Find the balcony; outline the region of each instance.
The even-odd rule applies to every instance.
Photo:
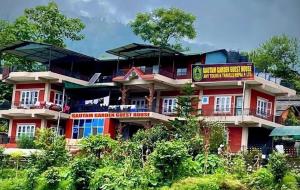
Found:
[[[106,106],[108,105],[92,104],[76,104],[72,106],[71,107],[71,112],[150,112],[154,110],[156,109],[141,108],[138,108],[134,105],[112,105]]]
[[[50,119],[57,119],[60,111],[60,117],[63,118],[68,119],[69,117],[70,106],[64,106],[62,109],[62,106],[58,105],[48,102],[37,102],[33,104],[29,104],[29,103],[25,104],[21,102],[17,101],[16,102],[9,103],[11,102],[6,102],[2,104],[0,104],[0,117],[7,118],[29,117],[40,117]]]
[[[283,126],[279,123],[276,123],[274,119],[274,115],[272,113],[268,113],[255,109],[249,108],[245,108],[243,111],[242,108],[231,108],[229,109],[223,109],[222,111],[218,110],[199,110],[200,119],[201,118],[202,118],[209,121],[219,121],[224,123],[243,124],[246,126],[251,127],[263,126],[268,127],[279,127]]]

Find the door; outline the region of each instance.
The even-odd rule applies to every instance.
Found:
[[[241,96],[237,96],[235,99],[235,115],[240,116],[238,115],[242,115],[243,100],[243,97]]]

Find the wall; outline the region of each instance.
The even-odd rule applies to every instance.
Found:
[[[18,123],[19,124],[35,124],[35,135],[37,131],[37,129],[41,127],[41,119],[15,119],[13,120],[12,121],[12,126],[11,133],[11,137],[16,137],[17,133],[16,132]],[[16,139],[12,138],[12,142],[10,143],[14,143]]]
[[[221,52],[217,52],[207,53],[206,55],[205,64],[215,64],[226,63],[227,61],[227,56],[223,53],[225,52],[223,52],[219,51]]]
[[[265,118],[266,119],[270,121],[273,121],[274,106],[275,100],[275,96],[270,95],[256,90],[254,90],[252,88],[251,92],[250,105],[250,109],[251,113],[255,115],[256,113],[257,103],[257,99],[260,97],[267,100],[272,103],[271,115]]]
[[[38,101],[44,101],[45,88],[45,84],[43,83],[36,83],[32,84],[16,84],[16,86],[15,95],[13,99],[14,105],[18,105],[21,99],[21,91],[26,90],[38,90]]]
[[[241,88],[235,88],[231,89],[204,89],[203,92],[203,96],[208,96],[209,100],[209,103],[207,104],[202,104],[202,114],[207,116],[212,115],[217,115],[219,114],[214,112],[215,108],[215,97],[218,96],[231,96],[231,109],[229,113],[222,113],[222,115],[226,114],[227,115],[234,115],[235,107],[235,97],[238,96],[242,96],[243,89]]]
[[[242,133],[242,127],[232,126],[228,126],[228,141],[229,147],[231,152],[236,152],[240,151],[241,147]]]

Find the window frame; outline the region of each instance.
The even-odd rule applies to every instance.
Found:
[[[214,101],[214,112],[217,113],[230,113],[231,111],[231,102],[232,96],[215,96]],[[223,106],[223,108],[226,108],[224,109],[222,109],[222,105],[220,101],[219,108],[218,110],[217,108],[218,104],[218,100],[217,99],[223,100],[221,99],[226,98],[224,102],[226,103]],[[228,99],[228,105],[229,105],[227,109],[226,107],[227,103],[226,99]]]
[[[131,101],[131,105],[135,105],[136,107],[136,109],[146,109],[147,107],[147,102],[145,98],[132,98]],[[137,104],[135,103],[139,102],[141,102],[139,103],[144,102],[144,106],[142,107],[141,108],[141,103],[138,107]]]
[[[272,113],[271,114],[272,110],[272,102],[267,99],[261,97],[257,97],[256,111],[256,115],[263,117],[269,117]],[[258,102],[266,103],[265,104],[265,106],[264,107],[260,105],[262,104]],[[264,109],[264,113],[263,114],[261,109],[263,108],[264,108]]]
[[[176,112],[177,105],[177,101],[178,101],[176,97],[165,97],[164,99],[163,97],[162,106],[162,113],[165,114],[175,114]],[[165,101],[167,101],[167,109],[165,109]],[[169,105],[169,101],[172,101],[171,105],[170,103]],[[169,111],[170,110],[172,111]]]
[[[202,96],[201,100],[201,104],[204,105],[210,104],[209,103],[209,96]],[[207,102],[204,101],[205,99],[206,101]]]
[[[54,94],[54,98],[53,102],[54,104],[62,106],[62,99],[63,93],[62,92],[56,91]],[[67,97],[68,96],[64,95],[64,105],[66,105]],[[57,98],[58,97],[60,98]]]
[[[20,93],[20,105],[25,106],[31,106],[36,104],[37,101],[38,103],[39,97],[39,90],[38,90],[32,89],[34,90],[21,90]],[[32,97],[32,93],[36,93],[36,95],[33,99],[32,101],[32,99],[33,95]],[[24,103],[23,100],[23,94],[25,94],[24,97]],[[27,96],[27,93],[29,93],[29,96]],[[28,101],[25,100],[28,99]],[[28,103],[25,102],[30,102]]]
[[[34,123],[18,123],[17,126],[16,133],[16,137],[17,139],[22,136],[25,135],[30,137],[34,137],[35,135],[36,124]],[[18,130],[21,128],[25,128],[26,131],[28,126],[33,127],[33,132],[31,132],[25,131],[25,134],[23,134],[23,130],[21,129],[22,130]],[[33,135],[28,135],[28,134],[32,134]]]
[[[185,67],[179,67],[181,68],[177,68],[176,71],[176,76],[186,76],[187,74],[187,68]]]
[[[93,134],[93,129],[96,129],[97,133],[96,135],[104,135],[105,122],[105,118],[93,118],[89,119],[76,119],[73,121],[72,130],[72,134],[71,138],[74,139],[80,139],[88,137],[96,134]],[[88,135],[85,135],[85,132],[86,128],[90,128],[90,131]],[[91,122],[90,126],[86,126],[86,120],[91,120]],[[74,138],[74,130],[76,127],[77,133],[76,138]],[[82,129],[82,137],[78,137],[80,136],[79,130]],[[96,126],[92,125],[94,124],[94,120],[98,120],[96,121],[97,125]],[[100,123],[99,120],[101,120],[102,125],[98,124]],[[77,124],[75,128],[75,125],[75,121],[77,121]],[[101,131],[101,133],[99,133],[99,129],[103,129]],[[81,124],[82,122],[80,121],[83,121],[82,127]]]

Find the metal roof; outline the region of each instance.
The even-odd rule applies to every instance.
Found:
[[[6,53],[21,57],[25,59],[42,63],[46,64],[50,61],[68,59],[76,59],[76,60],[80,59],[86,61],[96,62],[101,61],[93,57],[88,56],[74,51],[63,48],[48,44],[28,41],[19,41],[0,47],[0,52],[2,53]]]
[[[106,51],[108,53],[118,56],[126,58],[142,58],[160,56],[166,56],[179,55],[183,55],[181,52],[174,50],[170,48],[164,47],[163,48],[156,46],[152,45],[140,44],[136,43],[132,43],[130,44],[113,49]]]
[[[271,136],[300,136],[300,126],[285,126],[283,127],[278,127],[273,129],[270,135]]]

